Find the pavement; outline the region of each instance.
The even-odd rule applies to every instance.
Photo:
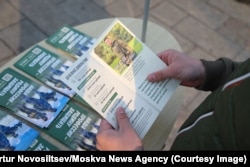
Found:
[[[179,43],[183,51],[193,57],[211,60],[214,60],[220,57],[227,57],[237,61],[242,61],[250,57],[250,5],[231,0],[151,0],[149,12],[149,21],[156,23],[172,33]],[[99,19],[117,17],[126,17],[143,18],[144,6],[144,0],[44,0],[40,1],[36,0],[0,0],[0,67],[15,56],[40,41],[46,38],[58,29],[61,25],[66,24],[74,26]],[[175,138],[177,130],[194,109],[205,99],[209,92],[200,92],[192,88],[185,88],[185,92],[181,104],[182,108],[171,133],[166,141],[166,144],[163,150],[169,150],[172,143]]]

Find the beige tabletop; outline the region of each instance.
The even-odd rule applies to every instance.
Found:
[[[170,99],[164,109],[160,114],[155,122],[149,131],[144,138],[143,142],[145,150],[160,150],[163,148],[166,141],[170,133],[178,114],[180,110],[182,93],[183,92],[182,87],[179,87]],[[181,49],[178,43],[174,37],[165,29],[161,27],[156,24],[149,21],[147,25],[147,32],[145,38],[146,44],[153,52],[157,53],[163,50],[171,48],[181,51]],[[108,19],[104,19],[90,22],[75,26],[75,28],[86,34],[87,34],[97,39],[102,33],[109,25],[114,20],[111,18]],[[140,39],[141,35],[143,21],[141,19],[129,18],[117,18],[125,25]],[[20,57],[26,53],[29,49],[23,52],[2,67],[0,71],[6,68],[6,67],[10,67],[15,68],[13,65]],[[41,133],[43,137],[52,142],[63,150],[67,150],[67,148],[45,134]],[[50,46],[44,40],[36,44],[38,44],[56,53],[60,51]],[[24,75],[28,77],[28,75],[20,71]]]

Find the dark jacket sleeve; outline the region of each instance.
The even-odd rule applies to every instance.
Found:
[[[201,60],[205,68],[206,78],[204,83],[198,88],[196,89],[207,91],[213,91],[226,82],[226,81],[229,76],[235,69],[240,63],[241,62],[235,62],[228,58],[223,57],[215,61],[213,61]]]

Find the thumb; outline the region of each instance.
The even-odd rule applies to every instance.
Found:
[[[112,126],[107,120],[103,119],[102,120],[100,124],[99,131],[103,131],[111,129],[113,129]]]
[[[122,107],[119,107],[117,110],[116,115],[118,124],[119,128],[118,126],[119,131],[121,131],[125,130],[129,128],[131,128],[131,126],[127,115],[125,111]]]
[[[171,71],[169,67],[163,69],[152,73],[147,76],[148,81],[152,82],[156,82],[164,80],[167,78],[169,78],[173,77],[173,73]]]

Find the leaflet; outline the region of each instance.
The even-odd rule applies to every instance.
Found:
[[[34,129],[21,121],[10,115],[0,109],[0,150],[3,151],[30,151],[51,150],[58,150],[58,148],[53,145],[52,144],[47,142],[40,136],[39,132]]]
[[[116,109],[121,106],[124,107],[129,117],[131,123],[141,138],[143,138],[167,103],[169,99],[179,85],[180,81],[171,78],[161,82],[155,83],[148,82],[146,78],[149,73],[165,68],[168,66],[159,59],[157,55],[154,53],[142,42],[124,25],[117,19],[109,26],[92,47],[78,59],[61,75],[60,79],[68,85],[94,109],[112,124],[114,128],[118,127],[115,115]]]
[[[28,148],[27,151],[60,151],[60,149],[40,136],[38,136],[31,144]]]
[[[47,43],[56,48],[64,52],[65,52],[69,53],[72,57],[77,59],[81,57],[82,55],[86,53],[88,49],[92,46],[96,39],[91,37],[90,36],[79,31],[74,28],[67,25],[64,25],[56,32],[49,37],[46,41]]]
[[[35,79],[36,79],[55,90],[63,94],[80,102],[86,106],[90,106],[80,97],[68,86],[63,82],[60,79],[60,75],[62,75],[66,69],[67,69],[72,65],[73,61],[64,56],[60,55],[58,55],[38,45],[37,45],[32,48],[17,61],[14,64],[15,67],[24,72],[28,74]]]
[[[99,115],[95,112],[88,111],[84,109],[78,104],[77,104],[73,101],[69,101],[60,114],[50,126],[49,128],[41,130],[60,142],[69,148],[73,150],[75,150],[82,151],[80,150],[96,151],[96,134],[98,131],[101,119],[100,115]]]
[[[72,89],[61,81],[59,80],[59,76],[68,68],[70,67],[73,62],[68,59],[64,58],[66,57],[59,56],[48,50],[40,46],[35,46],[31,49],[14,64],[14,66],[30,75],[36,79],[64,94],[70,96],[68,97],[72,97],[76,94],[75,93]]]
[[[26,77],[10,68],[7,68],[0,73],[0,105],[8,109],[15,114],[20,117],[42,128],[50,126],[50,124],[62,110],[69,100],[69,97],[65,96],[62,94],[56,91],[29,79]]]

